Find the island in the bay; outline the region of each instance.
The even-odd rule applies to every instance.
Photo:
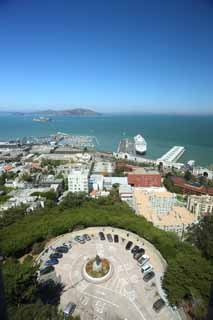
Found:
[[[0,111],[0,113],[7,114],[23,116],[29,115],[44,116],[92,116],[101,115],[101,113],[95,111],[90,109],[84,108],[77,108],[71,109],[67,108],[69,109],[60,110],[50,109],[44,110],[40,110],[28,112],[20,111],[12,111],[10,112]]]

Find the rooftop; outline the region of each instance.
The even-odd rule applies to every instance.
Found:
[[[159,226],[167,226],[178,225],[187,224],[185,225],[192,224],[195,220],[195,219],[194,215],[189,212],[185,207],[180,207],[176,205],[173,206],[173,207],[168,213],[164,214],[157,214],[152,207],[150,202],[149,199],[150,193],[149,193],[137,188],[135,188],[134,191],[134,196],[136,203],[137,208],[137,212],[138,214],[143,216],[149,221],[153,223],[154,225]],[[158,192],[152,194],[155,195],[162,197],[170,197],[174,196],[174,194],[167,192]]]

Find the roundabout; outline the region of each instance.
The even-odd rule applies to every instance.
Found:
[[[60,309],[63,311],[68,303],[73,302],[76,306],[75,315],[80,315],[81,320],[153,320],[157,319],[162,320],[174,320],[179,319],[172,309],[166,306],[157,314],[153,309],[153,303],[160,297],[165,298],[164,293],[161,287],[161,279],[166,267],[165,261],[160,254],[150,243],[139,237],[124,230],[117,229],[96,227],[97,228],[90,228],[63,235],[53,240],[40,256],[41,268],[45,266],[45,262],[56,247],[65,244],[70,244],[70,248],[54,267],[54,272],[41,277],[41,282],[51,277],[54,281],[62,283],[64,287],[60,300]],[[146,283],[143,279],[143,275],[139,267],[130,250],[126,250],[126,246],[129,241],[133,241],[133,245],[142,246],[149,257],[155,273],[155,277],[150,281]],[[114,240],[114,234],[118,235],[119,239],[117,243],[115,241],[101,240],[99,236],[100,230],[106,235],[110,233]],[[82,235],[87,233],[91,238],[91,240],[80,243],[74,240],[77,235]]]

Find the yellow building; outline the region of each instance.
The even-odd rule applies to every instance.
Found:
[[[185,207],[181,207],[177,205],[176,196],[175,194],[165,191],[152,191],[144,190],[140,188],[135,188],[133,192],[133,203],[135,208],[136,214],[145,217],[148,221],[152,222],[154,226],[166,231],[171,231],[177,233],[181,238],[183,235],[186,228],[196,222],[196,216],[188,211]]]

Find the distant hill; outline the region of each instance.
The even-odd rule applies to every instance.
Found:
[[[4,111],[0,111],[0,114],[11,115],[17,115],[21,116],[30,115],[44,115],[55,116],[59,115],[66,116],[84,116],[97,115],[101,115],[101,113],[96,112],[92,110],[84,108],[74,108],[76,109],[57,110],[47,109],[49,110],[41,110],[30,112],[26,112],[10,111],[8,112]]]
[[[81,116],[98,115],[102,115],[99,113],[89,109],[79,108],[74,108],[76,109],[58,110],[46,110],[42,111],[32,112],[32,114],[52,115],[56,115],[71,116]]]

